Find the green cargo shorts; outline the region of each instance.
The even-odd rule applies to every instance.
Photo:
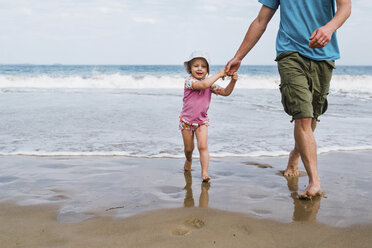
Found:
[[[334,61],[316,61],[302,56],[297,52],[283,52],[276,59],[281,80],[280,87],[282,102],[285,112],[294,119],[291,120],[309,117],[316,119],[327,110],[328,105],[327,100],[327,96],[329,92],[330,82],[332,76],[332,72],[335,67]]]

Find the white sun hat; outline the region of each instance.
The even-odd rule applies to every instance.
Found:
[[[209,66],[210,62],[209,55],[207,52],[199,51],[195,51],[191,53],[188,60],[184,62],[184,66],[186,70],[189,74],[191,74],[191,70],[189,64],[190,61],[196,58],[202,58],[206,60],[207,62],[208,67],[207,68],[208,74],[209,72]]]

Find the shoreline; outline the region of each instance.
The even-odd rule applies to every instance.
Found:
[[[42,153],[38,154],[32,153],[15,153],[1,154],[0,152],[0,157],[41,157],[60,158],[69,157],[73,158],[86,157],[112,157],[127,158],[150,159],[183,159],[185,155],[154,156],[150,156],[144,155],[142,156],[121,154],[120,152],[110,154],[110,153],[74,153]],[[210,159],[244,159],[267,158],[278,158],[287,157],[289,153],[288,151],[279,151],[274,155],[269,155],[269,153],[261,155],[262,154],[250,154],[240,155],[236,154],[220,155],[210,155]],[[324,155],[332,153],[342,153],[365,152],[372,151],[372,147],[351,147],[347,148],[332,148],[324,149],[320,148],[317,153],[317,155]],[[196,153],[193,157],[199,159],[199,157]]]

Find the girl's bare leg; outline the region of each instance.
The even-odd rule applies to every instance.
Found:
[[[186,161],[185,159],[184,170],[187,171],[191,171],[192,161],[192,155],[194,148],[194,132],[189,130],[182,130],[182,134],[184,145],[184,150]]]
[[[203,181],[208,181],[211,179],[208,175],[209,159],[209,154],[207,140],[208,142],[208,127],[205,125],[201,125],[195,132],[196,135],[198,148],[200,156],[201,170],[201,174]]]

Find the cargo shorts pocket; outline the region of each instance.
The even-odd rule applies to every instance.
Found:
[[[335,61],[324,61],[332,72],[333,69],[336,69]]]
[[[317,75],[319,80],[313,85],[313,99],[312,103],[314,112],[314,118],[318,119],[318,117],[326,112],[328,108],[328,105],[327,96],[329,92],[330,83],[332,76],[333,69],[335,68],[335,64],[334,61],[323,61],[323,63],[319,63],[319,67],[321,68],[320,73]]]
[[[284,111],[289,115],[293,117],[294,116],[300,113],[301,111],[299,104],[297,104],[294,97],[293,96],[291,88],[289,84],[285,84],[281,83],[279,87],[280,88],[281,96],[281,101],[284,108]]]
[[[316,92],[314,92],[313,97],[313,102],[314,118],[316,119],[321,115],[325,113],[328,108],[328,104],[327,97],[328,93],[323,95]]]

